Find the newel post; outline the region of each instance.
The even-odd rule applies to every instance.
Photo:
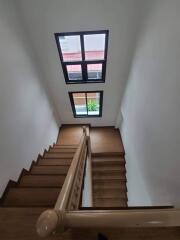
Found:
[[[36,225],[36,229],[38,234],[41,238],[45,238],[51,235],[56,232],[57,228],[59,233],[59,229],[62,233],[64,230],[64,212],[53,209],[49,209],[49,210],[44,211],[40,216],[38,220]]]

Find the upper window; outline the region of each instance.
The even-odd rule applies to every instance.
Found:
[[[103,92],[101,91],[94,92],[94,91],[89,92],[89,91],[87,92],[69,92],[70,99],[74,116],[75,117],[101,117],[102,115],[102,104]]]
[[[60,58],[63,70],[66,83],[92,83],[105,82],[105,77],[107,56],[108,36],[108,30],[103,30],[99,31],[78,32],[68,33],[56,33],[55,36]]]

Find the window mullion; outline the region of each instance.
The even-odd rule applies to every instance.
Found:
[[[81,45],[82,59],[82,67],[83,81],[87,81],[87,69],[85,61],[85,53],[84,42],[84,38],[82,33],[80,36]]]
[[[85,94],[86,100],[86,105],[87,115],[88,117],[88,108],[87,95],[87,91]]]
[[[80,37],[81,47],[82,57],[82,61],[86,60],[85,59],[85,54],[84,45],[84,41],[83,34],[81,34]]]

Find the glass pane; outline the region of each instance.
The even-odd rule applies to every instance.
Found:
[[[86,102],[86,98],[85,93],[73,93],[74,104],[75,106],[76,115],[87,115]]]
[[[94,80],[98,79],[102,79],[102,64],[87,64],[88,78],[89,79],[96,79]]]
[[[88,115],[99,115],[100,111],[100,93],[87,93],[87,103],[88,111]]]
[[[84,35],[84,39],[85,53],[85,59],[88,60],[102,60],[104,59],[105,43],[105,34],[93,34],[89,35]]]
[[[82,80],[82,70],[81,65],[67,65],[67,71],[69,80]]]
[[[59,42],[60,44],[63,57],[63,60],[66,61],[78,61],[82,60],[81,47],[80,40],[80,36],[76,35],[77,36],[60,36],[59,38]]]

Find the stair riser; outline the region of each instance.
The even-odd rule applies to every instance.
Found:
[[[101,191],[97,192],[99,191],[94,191],[93,197],[94,199],[99,198],[118,198],[127,199],[127,195],[126,191],[122,192],[121,192],[118,190],[113,192],[112,191],[108,192],[101,192],[103,191],[99,192]]]
[[[94,201],[94,202],[93,206],[96,207],[127,207],[127,205],[126,201],[115,202],[111,201],[106,201],[108,202],[102,201]]]
[[[20,207],[27,207],[46,206],[53,207],[58,197],[60,190],[60,188],[10,188],[4,201],[3,206]]]
[[[39,176],[34,175],[30,176],[24,176],[21,180],[19,184],[20,187],[62,187],[63,184],[65,179],[65,176],[61,176],[41,175]]]
[[[109,173],[110,172],[115,173],[118,172],[116,173],[122,172],[122,173],[126,172],[125,168],[123,167],[115,166],[114,168],[109,166],[107,167],[102,166],[100,167],[93,167],[93,173],[99,173],[97,174],[102,173]]]
[[[41,175],[48,174],[67,174],[69,167],[70,166],[53,166],[55,167],[51,166],[35,166],[37,167],[33,167],[31,171],[31,174],[40,174],[38,175],[43,174]]]
[[[96,168],[96,167],[100,167],[98,168],[103,167],[113,167],[111,166],[116,167],[125,167],[125,162],[123,161],[121,162],[120,160],[117,164],[117,162],[92,162],[92,166]]]
[[[98,180],[96,181],[103,180],[111,180],[109,181],[114,180],[121,180],[126,181],[126,179],[124,175],[122,174],[117,174],[111,175],[113,174],[109,174],[105,175],[107,174],[103,175],[105,174],[98,175],[94,175],[93,173],[93,181],[94,181]]]
[[[62,159],[60,158],[65,159],[70,159],[68,158],[72,159],[74,155],[74,153],[45,153],[43,157],[44,158],[48,158],[52,159],[56,158],[54,159],[58,158],[57,159],[59,158]]]
[[[118,185],[125,184],[126,183],[126,179],[122,178],[116,179],[115,177],[114,179],[110,178],[112,179],[102,178],[98,177],[100,178],[93,178],[93,184],[99,184],[97,183],[103,184],[107,184],[111,186],[113,186],[113,184],[120,184]]]
[[[51,153],[70,153],[74,154],[76,151],[76,149],[74,149],[68,148],[70,149],[64,148],[50,148],[48,152]]]
[[[109,156],[110,157],[114,156],[117,157],[115,156],[124,157],[125,153],[123,152],[103,152],[101,153],[92,153],[92,157],[105,157]]]
[[[54,145],[53,148],[62,149],[77,149],[78,146],[76,145]]]
[[[70,165],[72,161],[71,159],[40,159],[38,163],[38,165],[42,165],[57,166],[70,166]]]

